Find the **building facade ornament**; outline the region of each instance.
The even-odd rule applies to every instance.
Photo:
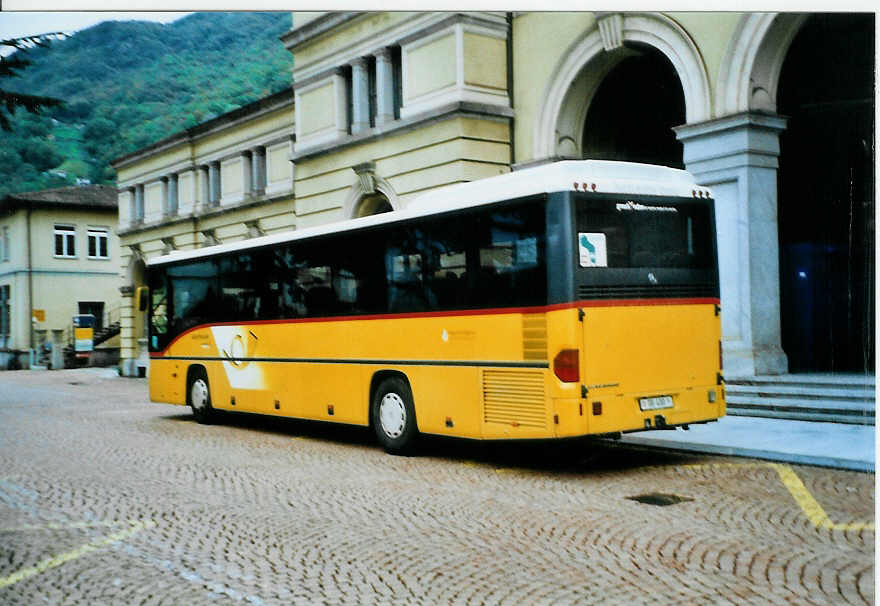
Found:
[[[366,162],[351,167],[358,177],[361,189],[364,194],[372,194],[376,192],[375,179],[375,162]]]
[[[623,46],[623,14],[612,12],[594,12],[597,21],[603,45],[604,51],[611,51]]]

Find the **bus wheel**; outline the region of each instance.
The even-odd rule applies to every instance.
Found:
[[[410,453],[414,446],[418,433],[412,395],[409,385],[402,378],[392,377],[381,382],[374,394],[371,406],[371,420],[379,442],[389,454],[401,455]]]
[[[192,373],[187,391],[188,395],[189,404],[193,410],[193,414],[197,422],[203,424],[209,424],[211,419],[213,410],[211,405],[210,390],[207,375],[203,369],[197,369]]]

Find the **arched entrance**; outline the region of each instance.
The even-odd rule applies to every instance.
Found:
[[[791,372],[873,372],[874,362],[874,294],[873,123],[874,22],[872,15],[828,14],[810,16],[792,41],[781,70],[776,101],[778,114],[788,116],[788,126],[781,136],[778,215],[780,247],[781,336]]]
[[[581,147],[587,111],[608,76],[630,57],[640,58],[662,55],[673,67],[679,89],[683,91],[684,116],[675,124],[698,123],[710,119],[710,97],[707,71],[700,53],[688,33],[675,21],[659,13],[596,13],[597,25],[568,49],[551,76],[535,121],[532,144],[532,156],[536,161],[565,157],[585,157]],[[636,98],[643,102],[637,105],[637,114],[643,112],[653,101],[640,90]],[[634,73],[637,69],[624,67],[621,74]]]
[[[342,218],[347,219],[358,218],[397,210],[401,207],[399,198],[390,183],[375,173],[375,163],[367,162],[352,167],[358,177],[349,189],[345,200],[342,206]]]
[[[357,205],[355,209],[355,218],[368,216],[392,211],[393,207],[385,195],[378,193],[364,196]]]
[[[667,57],[655,48],[642,44],[633,43],[629,45],[630,55],[620,61],[603,79],[593,97],[586,115],[581,148],[584,158],[629,161],[683,168],[682,145],[677,139],[672,128],[685,123],[685,100],[681,83],[674,67]]]

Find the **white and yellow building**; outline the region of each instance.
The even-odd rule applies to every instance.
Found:
[[[116,189],[110,186],[93,185],[72,187],[8,195],[0,201],[0,368],[28,365],[30,350],[39,352],[31,361],[61,367],[63,347],[70,344],[73,333],[73,315],[93,314],[101,327],[112,323],[119,313],[119,242],[115,232],[118,217]],[[119,349],[119,336],[100,345],[105,350]]]
[[[418,194],[449,184],[475,180],[563,158],[593,158],[658,163],[687,169],[715,192],[723,316],[723,355],[727,375],[746,376],[804,370],[873,370],[873,237],[873,109],[874,21],[872,16],[777,13],[667,13],[335,12],[293,14],[292,27],[280,40],[295,57],[292,88],[117,160],[125,306],[123,321],[123,370],[131,374],[147,364],[142,345],[143,322],[130,297],[142,279],[143,259],[176,248],[184,249],[402,208]]]

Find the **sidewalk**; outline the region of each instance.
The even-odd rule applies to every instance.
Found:
[[[625,434],[621,439],[621,443],[652,447],[755,458],[852,470],[875,472],[875,426],[736,416],[726,416],[717,422],[704,425],[691,425],[690,430],[654,431]]]

